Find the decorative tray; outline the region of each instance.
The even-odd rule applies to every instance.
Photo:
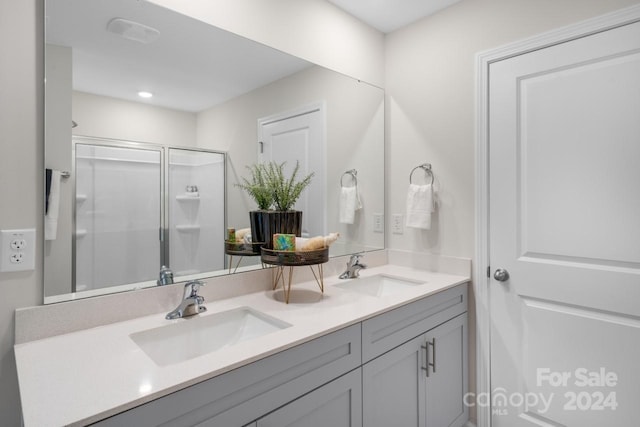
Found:
[[[260,255],[260,251],[261,247],[266,243],[262,242],[258,242],[246,243],[242,242],[232,241],[225,240],[225,254],[229,255],[244,256],[255,256]]]
[[[263,247],[261,250],[261,258],[263,263],[272,265],[295,266],[300,266],[321,264],[327,262],[329,258],[329,248],[327,247],[321,249],[308,251],[284,251],[268,249]]]

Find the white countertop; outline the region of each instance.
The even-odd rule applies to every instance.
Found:
[[[162,367],[156,365],[130,338],[129,334],[188,319],[165,320],[165,313],[157,314],[15,345],[15,351],[24,421],[24,426],[38,426],[84,425],[110,416],[315,338],[448,288],[469,281],[469,277],[430,272],[406,267],[386,265],[361,271],[361,277],[384,274],[427,282],[383,298],[368,296],[332,286],[342,282],[334,276],[325,278],[325,292],[322,296],[315,281],[293,284],[289,304],[284,304],[282,290],[258,292],[206,303],[208,311],[198,316],[205,316],[235,308],[247,306],[288,323],[292,326],[249,341],[242,342],[180,363]]]

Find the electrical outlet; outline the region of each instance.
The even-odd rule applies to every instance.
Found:
[[[26,246],[26,240],[24,239],[13,239],[12,241],[11,239],[10,245],[11,249],[16,250],[24,250]]]
[[[16,230],[0,230],[0,272],[26,271],[35,269],[35,229],[20,229]]]
[[[20,264],[24,262],[25,258],[24,254],[21,252],[18,252],[11,254],[9,259],[10,263],[15,264]]]
[[[373,231],[377,233],[383,233],[384,231],[384,214],[380,213],[374,213],[373,216]]]
[[[393,214],[392,217],[392,232],[395,234],[403,234],[404,223],[402,214]]]

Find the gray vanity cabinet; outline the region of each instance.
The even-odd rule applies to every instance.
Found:
[[[462,401],[467,390],[467,334],[466,287],[459,286],[363,322],[363,360],[368,362],[363,365],[363,427],[385,427],[389,426],[424,427],[463,426],[468,419],[468,409]]]
[[[425,427],[425,377],[421,370],[424,365],[424,353],[421,347],[425,342],[424,337],[420,336],[398,347],[371,361],[363,366],[363,424],[366,427],[406,426]]]
[[[468,412],[462,405],[462,395],[467,390],[466,321],[466,283],[399,307],[387,312],[191,386],[98,422],[100,426],[130,426],[271,427],[324,427],[457,426],[466,421]],[[423,369],[430,361],[434,366],[430,366],[429,379]]]
[[[446,426],[455,427],[463,426],[468,420],[468,407],[464,403],[464,397],[468,390],[468,365],[467,342],[468,331],[467,314],[465,313],[429,331],[425,336],[425,340],[429,354],[429,378],[424,371],[426,390],[426,427]]]
[[[468,419],[468,409],[463,402],[464,395],[467,391],[467,317],[466,312],[374,359],[363,366],[363,407],[364,427],[385,427],[394,425],[410,427],[422,427],[463,426]]]
[[[265,417],[258,420],[255,427],[305,427],[312,426],[351,427],[362,426],[362,384],[361,369],[357,369],[288,404]]]

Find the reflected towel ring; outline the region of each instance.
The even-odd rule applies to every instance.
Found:
[[[427,175],[431,176],[431,180],[430,185],[433,185],[434,181],[434,175],[431,166],[432,165],[428,163],[424,163],[412,169],[410,173],[410,177],[409,178],[410,184],[412,184],[412,176],[414,172],[418,169],[423,169]]]
[[[356,169],[352,169],[343,173],[341,177],[340,182],[341,187],[344,187],[343,180],[345,176],[346,175],[350,175],[352,178],[354,187],[357,187],[357,171]]]

